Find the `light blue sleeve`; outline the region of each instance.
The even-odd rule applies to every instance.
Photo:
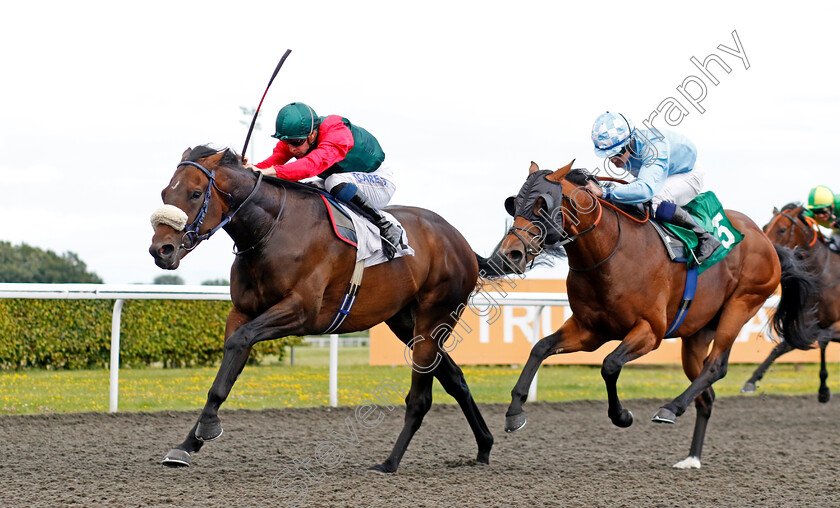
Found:
[[[641,165],[636,180],[627,184],[619,184],[612,190],[612,198],[615,202],[632,204],[643,203],[650,200],[663,186],[668,174],[670,151],[670,147],[667,139],[660,138],[646,141],[651,144],[643,150],[639,149],[641,160],[630,160],[633,165]]]

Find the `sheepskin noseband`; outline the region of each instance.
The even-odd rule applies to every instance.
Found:
[[[167,204],[162,206],[153,213],[150,218],[153,229],[156,229],[158,225],[162,224],[167,225],[173,228],[177,231],[181,231],[185,228],[188,217],[186,213],[176,206]]]

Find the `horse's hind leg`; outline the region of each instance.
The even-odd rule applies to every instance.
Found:
[[[818,393],[818,401],[821,403],[827,403],[830,399],[830,391],[827,384],[828,373],[826,363],[826,349],[828,344],[827,340],[819,342],[821,363],[819,376],[820,378],[820,385]]]
[[[431,385],[431,374],[437,377],[446,391],[458,402],[474,433],[478,447],[477,462],[488,463],[490,450],[493,444],[493,438],[471,394],[462,372],[447,353],[440,349],[439,344],[446,340],[440,333],[434,339],[422,340],[423,335],[413,336],[415,328],[414,308],[408,306],[386,322],[401,341],[413,348],[412,363],[413,361],[412,385],[406,401],[407,409],[404,427],[391,454],[385,462],[369,469],[385,473],[395,472],[413,435],[419,427],[432,402]],[[424,391],[428,389],[428,407],[424,407]]]
[[[695,399],[696,419],[689,454],[687,458],[677,463],[673,467],[680,469],[701,468],[701,456],[707,427],[712,411],[715,395],[713,388],[709,387]],[[682,344],[682,355],[683,369],[686,375],[690,380],[694,380],[700,375],[708,347],[714,335],[714,330],[702,330],[693,336],[684,338]]]
[[[695,399],[696,418],[689,455],[681,461],[674,464],[673,467],[679,469],[701,468],[701,456],[707,427],[712,411],[715,395],[713,388],[710,387]]]
[[[435,372],[435,376],[449,395],[455,398],[462,410],[474,434],[478,447],[477,462],[489,464],[489,456],[494,440],[473,398],[462,371],[447,353],[443,353],[443,359]]]
[[[442,360],[434,340],[421,338],[412,344],[413,348],[412,360],[413,364],[411,387],[406,398],[406,411],[404,425],[389,457],[381,464],[371,467],[370,470],[382,473],[395,473],[413,436],[419,428],[432,403],[432,391],[433,371]]]
[[[590,332],[579,325],[573,315],[558,331],[543,338],[534,345],[527,361],[511,393],[512,400],[506,413],[505,431],[509,433],[514,432],[522,428],[528,422],[522,407],[526,400],[533,379],[541,363],[549,356],[555,354],[582,351],[593,351],[605,341],[600,341]]]
[[[743,295],[737,299],[732,298],[724,305],[714,336],[711,350],[703,363],[701,371],[686,390],[675,399],[658,410],[650,420],[657,423],[675,423],[677,417],[683,414],[691,402],[718,380],[726,376],[728,365],[728,360],[731,348],[740,330],[759,309],[763,303],[757,294]],[[691,343],[691,339],[683,339]]]
[[[777,344],[765,360],[754,372],[748,381],[744,385],[741,390],[741,393],[754,393],[756,389],[756,383],[763,378],[764,375],[775,360],[781,356],[793,350],[793,347],[783,341]]]

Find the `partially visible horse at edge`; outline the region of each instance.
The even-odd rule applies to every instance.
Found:
[[[223,358],[200,416],[183,443],[169,451],[162,463],[172,466],[186,466],[205,441],[213,441],[223,433],[218,412],[245,365],[252,346],[261,341],[293,335],[319,334],[326,331],[341,305],[356,262],[355,248],[335,238],[323,201],[311,186],[260,175],[242,168],[240,156],[231,151],[201,146],[185,151],[169,183],[162,191],[163,202],[184,212],[188,226],[157,223],[149,251],[159,267],[174,270],[186,254],[222,226],[235,243],[238,252],[232,266],[230,279],[233,308],[226,321]],[[436,213],[415,207],[391,207],[387,208],[401,223],[416,254],[366,268],[351,312],[335,334],[364,330],[384,321],[402,342],[412,349],[413,368],[403,428],[387,460],[369,469],[385,473],[395,472],[410,441],[431,406],[433,377],[458,402],[473,432],[478,446],[477,463],[488,463],[493,439],[473,398],[462,372],[443,347],[477,283],[478,258],[460,233]]]
[[[827,385],[826,347],[830,341],[840,342],[840,256],[831,251],[825,238],[814,220],[804,215],[805,208],[797,203],[789,203],[780,210],[775,207],[770,222],[764,226],[763,230],[773,243],[796,250],[798,256],[804,259],[808,268],[817,279],[819,291],[814,300],[817,311],[818,334],[810,337],[811,343],[816,342],[820,349],[821,363],[819,373],[820,385],[818,391],[818,402],[827,403],[830,399],[830,391]],[[777,344],[766,359],[756,370],[740,391],[744,393],[753,393],[756,389],[756,384],[764,375],[775,360],[794,349],[793,345],[783,341]]]
[[[686,279],[686,265],[671,262],[654,228],[627,215],[608,202],[594,197],[584,186],[595,177],[568,165],[556,171],[541,170],[532,162],[528,177],[516,198],[507,198],[506,207],[514,219],[513,225],[487,263],[480,263],[481,271],[507,265],[512,273],[521,273],[547,246],[564,244],[570,269],[566,282],[568,296],[573,315],[555,332],[536,342],[512,392],[512,400],[506,414],[505,431],[514,432],[527,423],[523,407],[531,383],[540,364],[550,355],[583,351],[594,351],[610,340],[622,341],[604,360],[601,371],[607,389],[609,417],[617,427],[629,427],[634,417],[620,402],[616,385],[623,365],[657,348],[679,309]],[[811,282],[788,251],[775,246],[747,216],[729,209],[725,215],[745,237],[726,256],[699,276],[695,297],[683,322],[672,336],[682,337],[682,367],[691,384],[683,393],[657,411],[651,421],[673,424],[694,400],[696,408],[696,421],[688,457],[673,466],[679,468],[699,468],[703,443],[715,396],[712,384],[726,374],[731,347],[743,325],[756,313],[781,282],[783,295],[773,322],[784,335],[797,337],[805,332],[807,313],[802,301],[814,290]]]

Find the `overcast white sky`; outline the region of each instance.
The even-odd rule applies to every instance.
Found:
[[[504,231],[503,199],[519,190],[531,159],[552,170],[576,158],[578,167],[597,167],[588,133],[596,116],[609,108],[640,122],[671,96],[690,111],[677,128],[695,142],[707,172],[707,188],[717,193],[725,207],[743,211],[761,226],[769,219],[772,206],[806,198],[809,187],[821,183],[839,190],[837,159],[840,98],[836,60],[840,44],[836,23],[840,9],[835,3],[712,2],[548,2],[247,1],[81,2],[11,2],[3,7],[4,28],[0,31],[0,240],[77,253],[107,283],[148,283],[163,272],[177,274],[190,284],[229,276],[232,242],[222,231],[188,256],[174,273],[157,269],[148,251],[152,231],[148,220],[185,147],[208,143],[241,150],[247,129],[239,106],[255,107],[279,58],[287,48],[293,51],[268,94],[252,144],[258,161],[270,154],[273,119],[278,109],[290,101],[306,101],[321,115],[340,114],[377,135],[399,186],[392,203],[429,207],[456,225],[478,253],[487,255]],[[689,76],[703,77],[689,58],[703,59],[715,52],[733,69],[728,75],[712,63],[719,85],[706,84],[705,113],[698,113],[676,89]],[[750,66],[716,48],[721,44],[735,49],[732,31],[737,32]],[[560,266],[537,276],[566,277]]]

